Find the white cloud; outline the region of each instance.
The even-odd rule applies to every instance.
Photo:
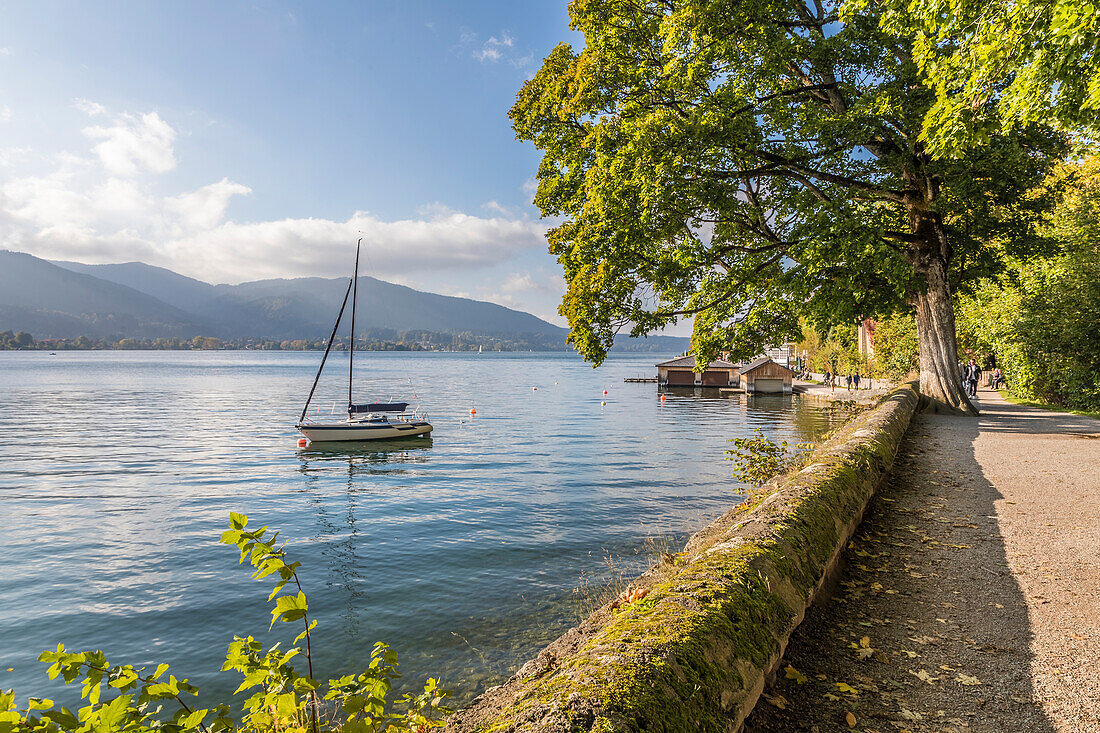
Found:
[[[482,205],[482,208],[486,210],[503,216],[512,217],[516,215],[514,211],[508,207],[504,206],[495,200],[491,200]]]
[[[10,48],[4,47],[0,47],[0,56],[6,57],[12,55],[13,53]]]
[[[176,132],[155,111],[139,116],[126,114],[116,118],[115,123],[110,127],[98,126],[85,128],[83,132],[88,138],[102,140],[92,148],[108,172],[117,175],[133,175],[143,170],[155,173],[163,173],[173,169],[176,163],[173,151],[173,143]]]
[[[73,101],[75,107],[89,116],[94,116],[105,115],[107,111],[106,107],[99,103],[86,99],[78,98]]]
[[[164,200],[166,210],[179,215],[181,225],[188,230],[206,230],[217,226],[225,217],[231,198],[236,195],[247,195],[251,193],[251,188],[224,178],[219,182],[205,186],[197,190]]]
[[[493,35],[477,48],[473,52],[474,57],[483,62],[487,61],[494,62],[501,60],[504,56],[506,52],[514,46],[514,40],[509,34],[505,32],[498,37]]]
[[[504,61],[517,68],[525,68],[530,65],[534,58],[533,53],[521,54],[517,47],[515,38],[505,30],[482,41],[478,34],[467,31],[461,34],[459,47],[469,51],[474,58],[483,63],[496,63]]]
[[[565,291],[565,283],[560,274],[541,271],[534,275],[527,271],[510,273],[494,287],[481,287],[476,295],[480,299],[523,310],[529,310],[545,320],[561,325],[562,321],[558,315],[546,311],[538,312],[530,306],[535,303],[557,303]]]
[[[527,292],[540,289],[540,287],[531,276],[529,273],[512,273],[501,283],[500,290],[505,293]]]
[[[0,106],[0,124],[8,122],[12,117],[12,111],[9,106],[3,105],[5,106]]]
[[[203,274],[210,280],[237,281],[261,277],[340,276],[346,274],[350,244],[360,236],[364,239],[365,263],[371,273],[385,276],[413,271],[423,272],[482,267],[503,261],[525,249],[543,246],[543,228],[533,221],[483,218],[456,212],[430,219],[382,220],[366,212],[357,212],[346,221],[308,218],[244,223],[226,222],[214,228],[168,243],[168,258],[175,262],[201,257]]]
[[[437,203],[425,206],[417,217],[388,221],[365,211],[356,211],[345,220],[303,218],[262,221],[235,221],[229,216],[233,198],[251,194],[251,187],[225,178],[192,190],[162,195],[160,175],[175,167],[175,130],[155,113],[115,116],[109,124],[84,130],[93,144],[83,154],[63,153],[35,163],[48,163],[52,171],[45,175],[14,175],[0,183],[0,246],[44,257],[92,262],[114,262],[138,259],[212,282],[236,282],[264,277],[345,276],[351,243],[362,235],[369,272],[394,279],[461,268],[470,269],[500,264],[523,252],[544,249],[545,224],[511,214],[497,203],[482,217],[455,211]],[[19,161],[8,168],[31,168],[30,150],[7,148],[0,162]]]
[[[9,147],[5,148],[0,148],[0,167],[11,167],[24,160],[31,154],[32,150],[30,147]]]

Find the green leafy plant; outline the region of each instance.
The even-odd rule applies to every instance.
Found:
[[[397,669],[397,653],[383,643],[376,643],[365,671],[329,680],[323,686],[314,676],[310,636],[318,622],[309,618],[310,607],[297,573],[302,563],[288,559],[285,544],[267,526],[249,531],[246,515],[230,513],[230,528],[221,535],[221,542],[238,548],[241,563],[248,562],[254,569],[253,578],[279,577],[267,599],[273,603],[271,627],[278,623],[302,623],[302,630],[292,643],[305,642],[305,647],[294,646],[284,651],[278,643],[268,648],[252,636],[234,637],[221,670],[239,672],[243,679],[233,694],[250,693],[237,707],[244,712],[240,720],[235,719],[233,706],[223,702],[204,709],[195,705],[198,690],[186,680],[167,675],[169,665],[161,664],[150,674],[147,668],[110,664],[102,651],[67,652],[62,643],[53,651],[44,651],[38,659],[50,665],[46,674],[51,680],[60,676],[66,685],[80,683],[83,706],[75,712],[48,699],[31,697],[25,708],[18,707],[13,690],[0,692],[0,733],[137,733],[148,732],[168,733],[240,731],[251,733],[292,733],[410,731],[421,733],[443,725],[442,718],[452,711],[441,704],[451,693],[440,688],[436,679],[429,678],[420,693],[391,698],[393,681],[401,676]],[[290,662],[304,655],[308,674],[300,674]]]
[[[786,473],[804,465],[815,447],[814,443],[797,443],[792,447],[786,440],[777,443],[761,433],[760,428],[755,428],[751,438],[732,438],[735,448],[726,452],[727,459],[735,461],[736,467],[734,475],[740,480],[749,484],[754,490],[759,489],[773,477]]]

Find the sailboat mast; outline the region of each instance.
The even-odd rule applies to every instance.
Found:
[[[357,241],[357,248],[352,285],[351,335],[349,357],[348,390],[348,410],[350,415],[353,402],[352,399],[352,388],[355,334],[355,322],[357,291],[359,254],[362,237]]]
[[[331,349],[332,345],[352,288],[352,282],[349,282],[336,320],[331,333],[328,339],[322,359],[298,422],[300,426],[304,420],[326,361]]]

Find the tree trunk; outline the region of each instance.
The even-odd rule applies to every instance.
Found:
[[[952,300],[945,267],[937,260],[939,267],[933,266],[923,273],[927,286],[926,290],[916,295],[915,300],[920,362],[920,390],[923,406],[926,411],[975,415],[977,411],[967,396],[963,384],[958,362],[955,320]]]
[[[947,267],[952,252],[937,213],[921,207],[910,210],[912,228],[923,246],[911,251],[911,261],[917,274],[923,278],[924,289],[914,294],[912,300],[915,306],[919,346],[920,370],[920,390],[923,410],[954,414],[979,414],[966,395],[958,363],[955,317]]]

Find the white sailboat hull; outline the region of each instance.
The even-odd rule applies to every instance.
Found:
[[[345,422],[326,424],[303,424],[296,427],[310,442],[342,442],[380,440],[391,440],[397,438],[420,436],[430,434],[433,429],[432,425],[426,421],[410,421],[406,422],[362,422]]]

